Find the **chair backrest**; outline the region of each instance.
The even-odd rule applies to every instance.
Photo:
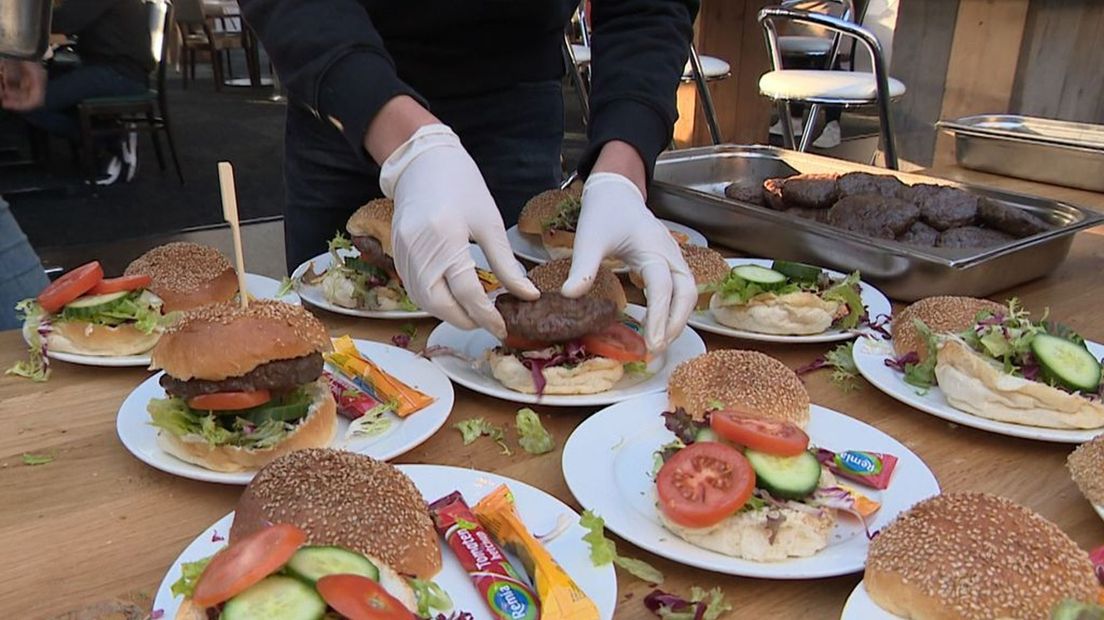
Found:
[[[177,0],[175,6],[175,20],[182,24],[194,25],[201,26],[205,21],[204,11],[200,0]]]
[[[877,37],[870,31],[857,24],[825,14],[801,11],[779,7],[767,7],[759,11],[758,19],[765,31],[773,69],[778,70],[784,68],[781,50],[778,44],[777,22],[787,22],[817,26],[834,33],[838,37],[847,37],[862,44],[870,56],[879,89],[888,92],[887,70],[882,49]]]
[[[146,0],[148,6],[151,47],[151,51],[156,64],[156,87],[160,98],[164,99],[167,64],[166,60],[171,39],[172,26],[175,16],[173,0]]]

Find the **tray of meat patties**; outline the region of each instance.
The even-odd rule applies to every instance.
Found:
[[[1104,223],[1104,216],[1068,203],[857,164],[815,155],[762,146],[723,145],[667,152],[658,159],[648,201],[655,214],[699,228],[712,241],[752,255],[811,263],[844,271],[860,270],[864,278],[895,299],[906,301],[942,294],[985,296],[1042,276],[1056,268],[1067,255],[1075,232]]]

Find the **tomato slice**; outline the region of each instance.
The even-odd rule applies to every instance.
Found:
[[[778,456],[795,456],[806,450],[809,444],[809,437],[802,429],[789,422],[766,419],[747,412],[730,410],[723,410],[710,413],[710,425],[713,431],[728,440],[757,451]]]
[[[195,396],[187,401],[188,406],[197,410],[203,410],[226,411],[247,409],[261,405],[272,399],[269,390],[255,390],[257,391],[219,392]]]
[[[693,443],[680,450],[666,462],[660,470],[656,482],[660,508],[670,520],[682,526],[695,528],[715,525],[741,508],[755,489],[755,473],[745,456],[732,446],[716,442]]]
[[[288,524],[276,524],[258,531],[228,546],[214,556],[197,581],[192,598],[195,604],[201,607],[211,607],[226,601],[247,589],[284,566],[305,542],[307,537],[306,533],[298,527]]]
[[[56,312],[66,305],[88,292],[103,279],[103,271],[99,261],[93,261],[65,273],[50,284],[38,295],[37,300],[40,306],[46,311],[52,313]]]
[[[614,323],[602,331],[584,336],[581,340],[584,347],[589,353],[623,362],[646,361],[648,357],[647,349],[644,339],[636,332],[630,328],[620,323]]]
[[[351,574],[336,574],[323,577],[316,582],[316,588],[327,604],[343,616],[351,620],[414,620],[414,616],[401,602],[391,595],[378,583],[364,576]]]
[[[128,276],[122,276],[115,278],[103,279],[90,290],[89,293],[95,295],[137,290],[147,288],[151,283],[151,277],[147,275],[132,275]]]
[[[504,346],[511,349],[522,350],[539,350],[551,346],[550,343],[543,341],[510,334],[509,333],[503,342]]]

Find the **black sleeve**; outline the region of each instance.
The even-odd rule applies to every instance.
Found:
[[[588,174],[604,144],[612,140],[622,140],[632,145],[642,158],[650,182],[656,157],[669,145],[677,116],[676,91],[688,57],[693,23],[699,8],[699,0],[594,0],[592,6],[593,38],[592,91],[588,146],[578,167],[583,175]]]
[[[67,0],[53,10],[51,28],[52,32],[70,35],[78,34],[114,5],[119,0]]]
[[[369,159],[362,143],[369,124],[380,108],[393,97],[405,94],[424,102],[414,90],[398,78],[394,65],[365,8],[355,0],[240,0],[240,6],[247,21],[257,34],[269,54],[292,103],[305,106],[317,117],[338,127],[359,157]]]

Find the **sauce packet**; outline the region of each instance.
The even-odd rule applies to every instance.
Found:
[[[323,376],[326,380],[337,406],[338,413],[351,420],[355,420],[385,404],[372,395],[362,389],[353,381],[339,374],[335,374],[323,369]]]
[[[888,487],[898,459],[894,455],[865,451],[858,451],[852,450],[836,453],[820,447],[817,452],[817,457],[819,461],[835,474],[843,478],[854,481],[874,489],[883,490]]]
[[[334,343],[334,352],[324,354],[324,359],[354,381],[356,385],[381,402],[394,403],[394,412],[401,417],[406,417],[426,407],[434,402],[434,398],[406,384],[383,370],[377,365],[360,354],[351,338],[347,335],[336,339]]]

